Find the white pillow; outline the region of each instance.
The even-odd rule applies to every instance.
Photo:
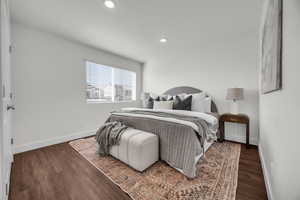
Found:
[[[191,111],[201,112],[205,112],[205,108],[204,101],[202,101],[206,98],[206,94],[204,92],[200,92],[202,93],[192,94],[192,100]]]
[[[154,101],[153,109],[166,109],[170,110],[173,109],[173,101]]]
[[[207,97],[203,100],[204,102],[204,112],[211,112],[211,110],[212,98],[211,97]]]

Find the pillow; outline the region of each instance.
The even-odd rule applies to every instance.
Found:
[[[169,95],[168,94],[167,100],[169,101],[174,100],[174,97]]]
[[[187,97],[191,95],[191,94],[190,94],[183,93],[179,94],[175,96],[172,98],[176,99],[174,98],[177,96],[182,100],[183,100]]]
[[[192,111],[199,112],[211,112],[211,97],[206,97],[202,99],[196,99],[196,100],[195,102],[193,98],[192,105]]]
[[[147,100],[146,99],[145,106],[144,107],[149,109],[153,109],[154,101],[159,101],[159,97],[154,98],[150,96]]]
[[[210,113],[211,111],[212,98],[211,97],[207,97],[203,100],[204,102],[204,112]]]
[[[171,110],[173,107],[173,101],[154,101],[153,109],[166,109]]]
[[[168,96],[166,95],[162,95],[158,97],[159,99],[159,101],[168,101]]]
[[[206,94],[203,92],[200,93],[192,94],[192,103],[191,110],[193,111],[200,112],[204,112],[204,106],[203,101],[206,97]]]
[[[182,94],[179,94],[174,96],[168,95],[165,97],[163,98],[166,98],[167,101],[175,100],[177,95],[182,101],[185,97],[186,97],[192,94],[180,93]]]
[[[188,96],[183,99],[182,99],[178,96],[176,96],[174,101],[173,108],[175,110],[187,110],[191,111],[192,97],[192,95],[190,95]]]

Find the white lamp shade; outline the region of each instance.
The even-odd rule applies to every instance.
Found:
[[[228,100],[232,100],[236,101],[237,100],[243,100],[244,98],[244,89],[242,88],[231,88],[227,89],[227,94],[226,99]]]

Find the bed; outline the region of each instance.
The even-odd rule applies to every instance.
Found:
[[[218,132],[218,121],[216,104],[212,101],[211,104],[211,109],[212,113],[202,113],[189,111],[175,110],[156,110],[137,108],[125,108],[120,111],[116,111],[112,112],[107,121],[108,122],[118,121],[128,126],[145,131],[153,133],[159,136],[159,151],[160,159],[164,161],[185,175],[189,178],[195,178],[197,175],[196,165],[204,154],[212,144],[216,141]],[[172,96],[184,93],[189,94],[194,94],[202,92],[201,90],[190,87],[177,87],[166,91],[163,95],[170,95]]]

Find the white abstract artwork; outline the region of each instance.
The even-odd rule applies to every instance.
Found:
[[[282,88],[282,0],[268,0],[265,10],[264,15],[262,34],[261,43],[261,92],[264,94],[279,90]]]

